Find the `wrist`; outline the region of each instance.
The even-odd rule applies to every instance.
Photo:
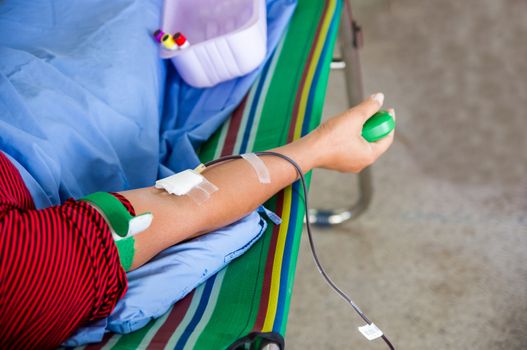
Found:
[[[302,154],[302,168],[304,173],[305,173],[315,168],[322,166],[325,155],[324,150],[325,152],[326,147],[324,146],[323,139],[319,137],[318,133],[311,133],[296,141]]]
[[[301,167],[303,173],[306,173],[316,167],[320,166],[320,163],[323,156],[321,151],[322,149],[320,139],[311,136],[312,134],[306,136],[291,143],[270,151],[278,152],[291,158]],[[296,177],[296,170],[295,175]]]

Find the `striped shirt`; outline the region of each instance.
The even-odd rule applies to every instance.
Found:
[[[13,164],[0,151],[0,349],[51,349],[57,347],[84,323],[108,316],[127,289],[126,275],[120,264],[118,253],[107,224],[101,215],[88,203],[69,199],[62,205],[36,210],[29,192]],[[124,197],[114,194],[134,216],[133,208]]]

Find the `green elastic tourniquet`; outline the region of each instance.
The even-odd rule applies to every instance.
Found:
[[[135,253],[135,241],[134,237],[130,237],[115,241],[116,246],[119,254],[121,264],[124,270],[128,272],[131,267]]]
[[[129,221],[133,218],[124,205],[114,196],[106,192],[95,192],[80,199],[89,202],[99,208],[105,215],[114,232],[121,237],[125,237],[128,233],[129,229]]]

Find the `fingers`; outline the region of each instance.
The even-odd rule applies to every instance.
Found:
[[[384,93],[377,93],[372,95],[358,105],[352,108],[353,112],[358,114],[361,119],[363,124],[374,114],[378,111],[382,105],[384,101]]]
[[[387,110],[388,112],[392,117],[394,121],[396,121],[396,117],[395,110],[392,108],[390,108]]]
[[[374,153],[376,158],[380,157],[391,145],[393,143],[394,137],[394,131],[392,131],[392,132],[382,139],[372,143],[372,149]]]

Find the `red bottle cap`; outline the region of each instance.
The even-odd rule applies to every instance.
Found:
[[[178,32],[173,35],[174,40],[178,46],[182,46],[188,40],[179,32]]]

